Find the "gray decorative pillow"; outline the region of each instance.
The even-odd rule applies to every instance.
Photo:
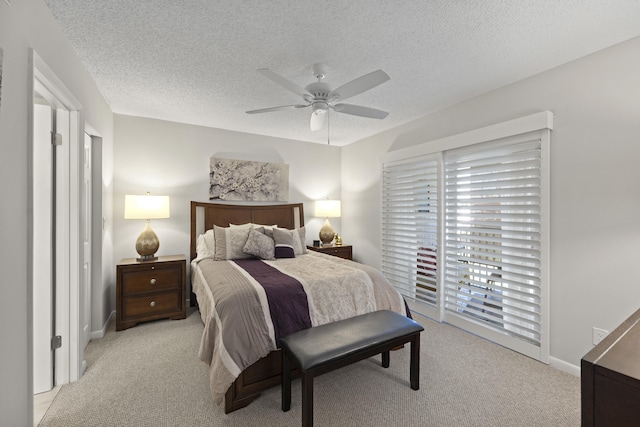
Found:
[[[244,253],[266,260],[275,260],[275,245],[274,240],[261,232],[251,228],[249,232],[247,241],[243,248]]]
[[[214,226],[215,251],[214,258],[216,260],[228,260],[250,258],[251,255],[244,253],[243,250],[249,235],[249,229],[239,228],[229,228]]]
[[[275,244],[275,258],[295,258],[295,251],[294,247],[293,236],[290,231],[285,229],[275,228],[273,232]]]
[[[290,230],[281,228],[274,228],[273,233],[275,244],[275,258],[291,258],[306,253],[305,238],[306,233],[304,227],[302,227],[294,230]]]
[[[304,226],[291,231],[294,235],[294,248],[296,252],[296,255],[301,255],[307,253],[306,244],[306,231]],[[295,239],[296,232],[298,239]]]

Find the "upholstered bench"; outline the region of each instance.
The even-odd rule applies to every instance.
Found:
[[[419,390],[419,372],[420,332],[424,330],[422,326],[406,316],[387,310],[382,310],[303,330],[280,339],[280,344],[283,350],[282,365],[282,411],[289,411],[291,403],[291,364],[300,370],[302,377],[302,427],[309,427],[313,426],[313,381],[314,377],[375,355],[382,353],[382,367],[389,367],[390,351],[408,342],[411,342],[410,357],[410,385],[413,390]]]

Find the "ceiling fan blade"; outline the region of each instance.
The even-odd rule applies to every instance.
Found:
[[[301,108],[308,107],[308,105],[297,104],[295,105],[289,105],[272,107],[254,110],[246,111],[247,114],[253,114],[277,111],[294,108]]]
[[[316,131],[321,130],[323,126],[325,121],[326,113],[317,114],[313,113],[311,114],[310,123],[310,127],[311,131]]]
[[[339,100],[343,100],[352,97],[375,87],[389,80],[390,78],[383,70],[377,70],[353,80],[333,90],[329,96],[337,96]]]
[[[302,97],[310,94],[307,90],[297,85],[291,81],[281,76],[266,68],[262,68],[257,70],[261,74],[284,87],[294,93]]]
[[[389,113],[384,111],[368,107],[361,106],[349,104],[337,104],[332,107],[336,112],[358,116],[370,118],[380,119],[384,119]]]

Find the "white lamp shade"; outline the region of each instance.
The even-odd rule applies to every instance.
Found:
[[[146,195],[125,195],[125,200],[124,219],[153,219],[170,218],[170,205],[169,196],[153,196],[148,194]]]
[[[331,217],[341,217],[341,200],[319,200],[315,202],[315,216],[328,218]]]

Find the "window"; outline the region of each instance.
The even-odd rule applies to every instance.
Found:
[[[382,271],[391,283],[405,296],[433,306],[436,302],[436,293],[438,285],[436,275],[436,255],[438,230],[437,225],[438,217],[437,212],[438,160],[432,157],[383,166],[382,231]]]
[[[450,323],[537,359],[548,362],[548,302],[547,265],[548,155],[550,120],[546,115],[546,120],[538,130],[515,131],[508,126],[498,132],[478,131],[480,143],[468,134],[462,138],[427,144],[402,153],[395,153],[383,164],[382,187],[382,272],[419,311],[437,320]],[[436,152],[425,152],[434,146],[443,148]],[[416,155],[421,148],[424,152],[420,157]]]
[[[539,347],[541,339],[541,144],[540,138],[526,139],[521,142],[510,142],[496,146],[486,144],[445,154],[445,226],[444,295],[445,319],[469,329],[470,323],[488,328],[497,334],[504,335],[506,339],[494,339],[505,345],[509,337],[522,341],[521,345]]]

